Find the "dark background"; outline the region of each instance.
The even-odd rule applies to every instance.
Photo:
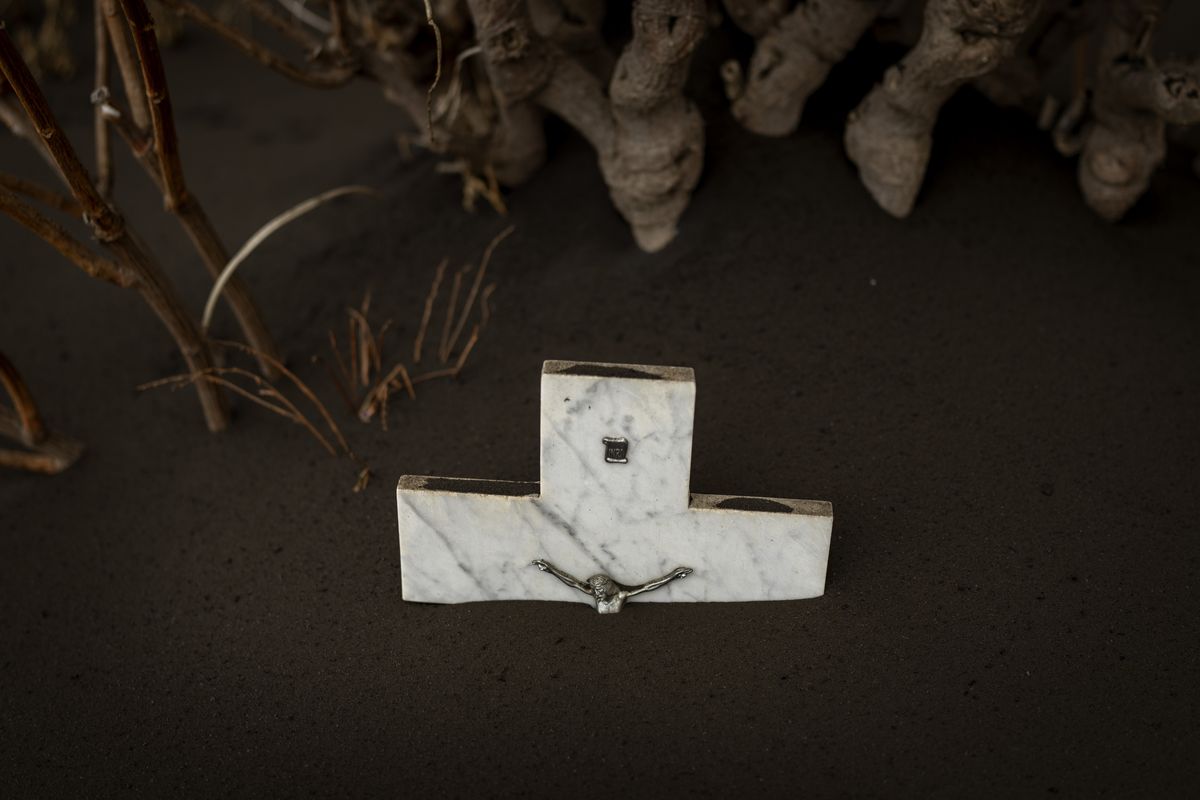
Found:
[[[206,434],[192,393],[134,392],[136,384],[183,369],[158,323],[134,295],[88,279],[8,220],[0,221],[0,344],[24,373],[52,427],[87,440],[85,460],[58,478],[0,474],[0,782],[6,795],[415,793],[787,795],[1184,795],[1198,783],[1197,453],[1200,443],[1196,302],[1200,299],[1200,184],[1179,147],[1127,221],[1108,226],[1082,204],[1073,168],[1027,120],[964,92],[945,109],[927,182],[912,218],[896,222],[874,207],[840,149],[841,120],[895,53],[868,47],[835,73],[793,138],[766,141],[737,129],[705,81],[707,169],[675,243],[659,255],[640,254],[609,202],[589,148],[556,126],[550,163],[510,198],[510,217],[460,211],[458,183],[425,158],[403,162],[392,139],[401,119],[368,84],[329,94],[295,87],[208,41],[194,39],[167,53],[188,176],[228,241],[235,245],[282,208],[340,183],[382,186],[386,200],[347,199],[305,218],[258,250],[243,270],[292,364],[321,392],[376,475],[365,492],[353,495],[354,467],[327,457],[301,429],[243,403],[228,434]],[[537,477],[539,363],[547,357],[693,365],[698,379],[694,490],[832,500],[836,514],[826,596],[787,604],[630,605],[619,617],[599,617],[583,605],[519,602],[436,607],[403,603],[392,486],[401,473],[521,479]],[[495,315],[460,382],[426,385],[415,402],[394,401],[389,433],[348,419],[314,355],[369,285],[380,316],[394,316],[407,344],[437,261],[471,262],[510,220],[517,230],[494,257]],[[209,282],[141,174],[122,161],[118,193],[197,311]],[[91,141],[87,79],[52,85],[51,100],[77,142]],[[45,173],[16,141],[0,147],[0,168],[33,176]],[[224,311],[217,332],[235,331]]]

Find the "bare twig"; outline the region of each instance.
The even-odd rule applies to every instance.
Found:
[[[459,374],[464,366],[469,355],[478,340],[480,328],[477,323],[473,328],[470,336],[459,356],[453,369],[455,375]]]
[[[240,342],[225,340],[215,340],[214,344],[239,350],[260,359],[265,359],[271,361],[275,371],[287,378],[313,406],[325,423],[327,427],[345,453],[351,454],[350,448],[340,429],[324,404],[316,395],[309,386],[279,360],[273,356],[259,351],[255,348]]]
[[[19,100],[34,128],[50,153],[71,190],[95,236],[136,279],[136,288],[170,333],[191,370],[198,371],[211,366],[211,356],[206,343],[165,274],[140,243],[127,232],[122,218],[99,193],[66,135],[52,113],[42,91],[0,22],[0,72]],[[228,423],[228,415],[222,394],[213,386],[197,386],[197,392],[209,429],[215,432],[224,429]],[[10,194],[6,200],[8,208],[20,209],[20,201]]]
[[[333,456],[337,455],[336,450],[294,403],[267,381],[250,371],[235,367],[209,367],[202,370],[143,383],[136,388],[140,391],[167,386],[178,386],[205,382],[220,386],[302,426]],[[254,384],[258,390],[257,395],[225,376],[234,375],[248,380]],[[279,402],[273,403],[264,398],[270,398]]]
[[[118,11],[118,0],[97,0],[102,6],[105,24],[113,50],[114,59],[118,67],[134,126],[143,131],[149,128],[150,122],[145,92],[135,61],[135,57],[127,36],[125,22],[122,15]]]
[[[347,42],[345,33],[346,21],[346,12],[343,4],[345,0],[328,0],[328,5],[330,16],[328,33],[330,46],[336,55],[343,53],[347,50]]]
[[[38,184],[13,176],[5,174],[0,174],[0,187],[25,196],[64,213],[79,217],[81,211],[79,205],[75,200],[45,188]]]
[[[77,461],[84,451],[83,443],[52,432],[33,449],[28,451],[5,449],[0,449],[0,467],[11,468],[54,476],[64,471]],[[0,435],[9,438],[19,438],[20,423],[15,414],[7,408],[0,406]]]
[[[467,264],[455,273],[450,295],[438,350],[438,356],[441,363],[446,363],[450,354],[449,346],[450,336],[456,315],[458,297],[460,293],[464,274],[471,269],[471,265]]]
[[[5,181],[0,181],[0,210],[9,216],[53,247],[62,255],[90,276],[126,288],[134,286],[137,282],[133,273],[125,267],[95,253],[68,233],[65,229],[24,202],[15,194],[2,187]]]
[[[491,316],[490,299],[496,287],[495,282],[485,287],[480,299],[480,307],[481,315],[480,326],[481,330],[486,328]]]
[[[348,315],[347,322],[348,358],[349,362],[348,373],[349,384],[357,397],[356,389],[359,370],[360,356],[358,350],[359,338],[357,334],[357,322],[352,315]]]
[[[493,253],[497,246],[514,231],[514,227],[510,225],[492,239],[483,254],[480,265],[456,326],[444,352],[447,357],[451,353],[461,334],[477,297]]]
[[[31,393],[18,371],[4,353],[0,352],[0,384],[10,397],[19,422],[20,436],[14,437],[27,446],[34,446],[45,440],[48,433]]]
[[[353,487],[353,492],[358,493],[362,491],[367,487],[370,478],[372,474],[368,466],[363,466],[359,473],[357,480]]]
[[[291,79],[300,83],[317,88],[333,88],[346,84],[354,78],[360,69],[354,64],[338,64],[318,70],[311,70],[296,66],[251,38],[220,21],[186,0],[161,0],[165,5],[185,17],[208,29],[241,50],[249,57]]]
[[[0,96],[0,121],[13,135],[26,140],[65,184],[65,179],[53,157],[46,148],[43,141],[29,125],[21,109],[10,103],[6,97]]]
[[[139,58],[154,137],[155,149],[163,182],[167,209],[174,211],[186,201],[187,193],[179,151],[178,137],[175,129],[169,90],[154,28],[154,22],[143,0],[120,0],[121,5]]]
[[[442,34],[440,28],[435,21],[433,15],[431,0],[424,0],[424,7],[427,25],[432,29],[435,37],[436,53],[436,70],[433,80],[427,89],[426,102],[427,130],[431,145],[437,145],[436,137],[433,127],[433,95],[441,79],[443,55],[443,47]]]
[[[8,467],[48,474],[58,474],[77,461],[84,448],[79,442],[48,431],[37,409],[29,389],[14,366],[4,354],[0,352],[0,383],[11,398],[15,411],[0,405],[0,436],[15,440],[28,447],[30,451],[0,449],[0,467]]]
[[[102,1],[96,0],[94,4],[94,32],[95,66],[93,101],[94,132],[97,169],[97,186],[101,194],[106,197],[111,197],[113,184],[112,151],[110,132],[100,104],[94,103],[96,99],[108,97],[109,89],[109,52],[108,39]]]
[[[358,354],[356,376],[361,386],[365,388],[369,385],[372,371],[378,372],[381,368],[379,348],[366,315],[369,311],[371,294],[369,289],[365,294],[360,309],[347,308],[354,340],[354,353]]]
[[[387,397],[393,384],[399,381],[411,399],[416,399],[415,390],[407,369],[403,363],[397,363],[387,375],[376,384],[367,395],[357,411],[357,416],[364,422],[368,422],[376,412],[377,408],[386,408]]]
[[[414,343],[413,354],[414,363],[419,364],[421,360],[423,344],[431,317],[434,304],[448,264],[448,259],[443,259],[437,266],[434,278],[425,301],[421,320],[416,338]]]
[[[9,37],[2,23],[0,23],[0,71],[24,109],[36,134],[50,153],[100,241],[111,241],[124,234],[123,221],[107,204],[96,189],[84,167],[51,111],[42,92]]]
[[[229,261],[228,251],[196,196],[188,190],[183,201],[173,210],[173,214],[184,229],[209,274],[216,279]],[[257,350],[278,360],[278,350],[257,305],[254,301],[247,286],[235,275],[227,281],[224,294],[246,338]],[[153,183],[165,194],[166,190],[152,141],[148,135],[131,124],[129,117],[112,99],[101,100],[100,108],[106,120],[114,126]],[[271,378],[277,377],[270,361],[260,358],[259,362],[264,374]]]

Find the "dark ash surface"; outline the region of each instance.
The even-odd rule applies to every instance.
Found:
[[[800,134],[778,142],[746,135],[710,101],[708,169],[675,244],[656,257],[638,253],[608,200],[592,155],[575,137],[558,137],[550,164],[510,199],[516,232],[494,255],[495,314],[460,383],[422,385],[417,402],[393,401],[391,433],[352,422],[311,357],[367,285],[410,340],[435,263],[473,261],[507,221],[458,211],[459,188],[425,160],[402,165],[388,131],[400,123],[367,85],[334,94],[298,89],[206,42],[167,52],[188,175],[232,247],[285,206],[340,183],[367,182],[387,188],[386,202],[352,199],[320,211],[262,247],[243,270],[290,360],[322,393],[377,476],[363,494],[350,493],[356,470],[326,457],[301,429],[243,404],[231,433],[208,436],[191,393],[134,393],[135,384],[181,370],[167,337],[133,294],[92,282],[9,222],[0,220],[0,344],[25,374],[51,426],[87,440],[85,460],[58,479],[0,474],[0,795],[62,794],[541,794],[601,787],[606,794],[773,795],[1180,795],[1197,784],[1200,383],[1196,310],[1200,295],[1200,185],[1176,155],[1127,222],[1109,227],[1083,207],[1072,169],[1028,123],[966,94],[947,108],[925,191],[911,220],[897,223],[874,207],[841,153],[840,121],[877,73],[847,65],[812,104]],[[831,499],[837,512],[826,597],[792,604],[636,605],[609,619],[576,604],[500,603],[444,607],[401,602],[394,485],[401,473],[536,479],[539,371],[545,358],[693,365],[698,385],[693,491]],[[140,233],[162,254],[197,310],[208,283],[145,180],[125,159],[117,181]],[[92,125],[85,80],[55,87],[51,100],[80,142]],[[41,176],[37,160],[6,141],[0,168]],[[226,311],[217,332],[234,332]]]

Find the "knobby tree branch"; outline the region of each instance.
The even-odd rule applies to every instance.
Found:
[[[0,22],[0,72],[24,109],[34,130],[44,143],[67,182],[93,234],[119,264],[133,276],[133,285],[167,329],[193,372],[213,367],[211,353],[207,343],[170,282],[142,244],[130,232],[120,214],[106,202],[91,179],[66,135],[51,111],[44,95]],[[224,397],[216,387],[208,383],[196,386],[207,426],[214,431],[224,430],[228,423],[228,412]],[[10,192],[4,210],[15,208],[28,219],[33,219]],[[30,228],[40,236],[46,231],[45,226]],[[62,250],[61,243],[46,239]]]
[[[82,444],[48,430],[24,381],[10,360],[0,351],[0,383],[12,402],[13,410],[0,404],[0,436],[20,442],[28,450],[12,450],[0,447],[0,467],[7,467],[48,474],[58,474],[76,462],[84,450]]]

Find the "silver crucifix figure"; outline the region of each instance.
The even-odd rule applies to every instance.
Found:
[[[577,589],[593,597],[598,613],[620,613],[626,600],[633,596],[659,588],[672,581],[686,577],[694,571],[690,568],[680,567],[659,578],[637,586],[627,586],[619,583],[607,575],[601,574],[594,575],[585,582],[559,569],[545,560],[539,559],[530,564],[545,572],[548,572],[567,585]]]

